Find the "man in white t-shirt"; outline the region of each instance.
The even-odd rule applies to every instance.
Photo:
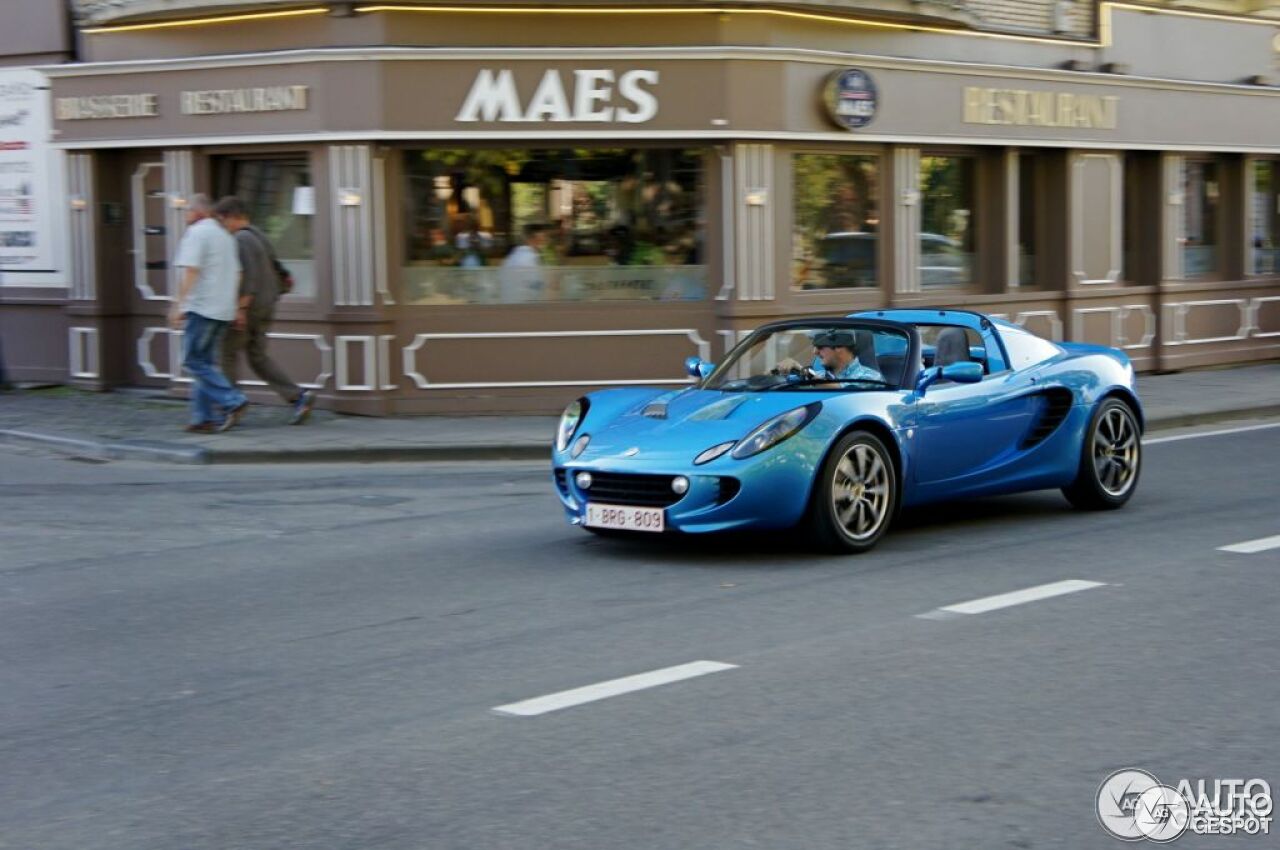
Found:
[[[538,224],[529,224],[524,229],[524,243],[513,249],[503,261],[499,276],[501,290],[500,299],[502,303],[523,303],[544,300],[546,284],[542,267],[541,252],[549,242],[546,226]]]
[[[234,237],[212,216],[212,203],[207,196],[198,194],[191,197],[186,216],[188,226],[179,244],[175,264],[181,271],[179,291],[170,308],[169,321],[172,329],[184,331],[184,367],[192,377],[191,420],[186,430],[194,432],[226,431],[235,426],[247,411],[248,399],[232,385],[216,365],[220,342],[229,324],[236,317],[241,268]]]

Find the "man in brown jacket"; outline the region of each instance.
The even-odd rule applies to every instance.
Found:
[[[228,196],[217,203],[214,213],[235,239],[243,272],[240,289],[237,315],[223,341],[222,358],[223,372],[234,385],[236,380],[238,353],[243,350],[254,373],[293,408],[289,424],[302,424],[310,414],[315,400],[315,391],[303,389],[293,382],[267,354],[267,335],[274,317],[274,309],[281,292],[281,284],[270,242],[262,232],[251,225],[247,209],[237,197]]]

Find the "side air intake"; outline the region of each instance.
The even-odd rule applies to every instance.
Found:
[[[1073,403],[1073,394],[1065,388],[1051,388],[1039,394],[1040,403],[1035,422],[1020,446],[1024,450],[1032,448],[1046,440],[1062,423],[1069,413]]]

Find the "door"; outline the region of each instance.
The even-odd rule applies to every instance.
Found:
[[[921,486],[938,485],[965,487],[976,476],[986,477],[1016,456],[1019,441],[1026,434],[1036,407],[1030,392],[1032,386],[1020,372],[1005,371],[985,378],[977,384],[934,383],[917,403],[917,441],[915,457],[915,482]]]

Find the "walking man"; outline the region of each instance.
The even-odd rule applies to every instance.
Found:
[[[230,196],[218,201],[214,213],[234,238],[243,272],[240,284],[236,317],[223,342],[222,355],[222,371],[234,385],[237,378],[239,352],[243,350],[254,373],[285,401],[292,406],[291,425],[304,423],[314,406],[315,394],[296,385],[266,353],[267,335],[273,320],[276,303],[282,293],[274,252],[267,237],[251,224],[247,209],[237,197]]]
[[[240,266],[234,239],[212,216],[212,203],[206,195],[198,194],[191,197],[186,215],[187,227],[179,244],[175,266],[182,269],[179,291],[170,308],[169,323],[174,330],[184,330],[184,368],[192,375],[191,418],[186,430],[194,432],[226,431],[238,424],[248,408],[248,400],[214,364],[219,344],[236,312],[236,294],[239,286]]]

